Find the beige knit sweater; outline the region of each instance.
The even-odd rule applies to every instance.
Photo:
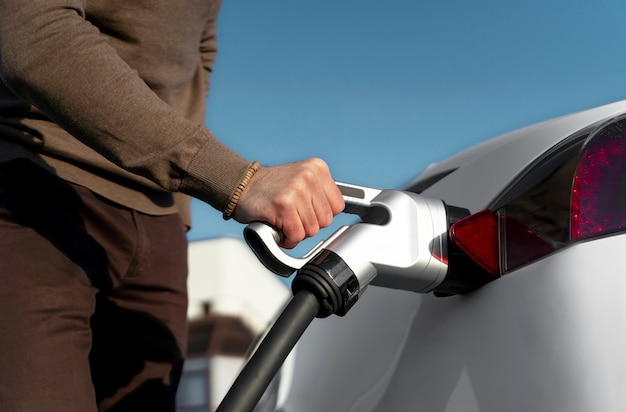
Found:
[[[20,157],[30,158],[68,180],[85,186],[114,201],[150,214],[166,214],[176,210],[170,192],[181,192],[201,199],[222,211],[250,163],[217,140],[203,124],[210,76],[216,53],[216,19],[221,0],[0,0],[0,162]]]

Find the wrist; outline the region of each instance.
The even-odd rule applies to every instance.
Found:
[[[231,196],[227,205],[223,213],[224,220],[228,220],[231,218],[244,190],[245,190],[250,181],[255,174],[261,167],[260,163],[259,161],[255,161],[251,163],[243,177],[237,186],[235,190]]]

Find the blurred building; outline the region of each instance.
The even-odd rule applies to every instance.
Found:
[[[291,296],[287,286],[259,263],[256,257],[242,240],[233,238],[215,238],[215,239],[191,242],[189,250],[189,303],[188,316],[190,321],[189,330],[188,358],[186,362],[177,398],[178,412],[199,412],[214,411],[238,374],[255,345],[272,323]]]

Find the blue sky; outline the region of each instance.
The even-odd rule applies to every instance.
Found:
[[[408,183],[431,162],[436,162],[484,140],[542,120],[626,98],[626,4],[615,0],[435,1],[409,0],[320,0],[316,1],[274,0],[265,2],[225,0],[219,19],[219,53],[214,73],[207,117],[208,125],[222,141],[248,158],[272,165],[315,156],[326,159],[336,180],[380,188],[398,188]],[[232,221],[222,222],[221,215],[198,201],[193,202],[194,227],[188,237],[192,240],[221,236],[240,236],[243,226]]]

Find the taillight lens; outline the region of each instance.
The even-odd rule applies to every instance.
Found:
[[[536,260],[572,242],[626,230],[626,114],[598,127],[591,133],[587,130],[576,135],[543,157],[522,174],[503,196],[506,201],[501,201],[492,208],[467,217],[453,224],[450,230],[450,238],[465,254],[490,275],[497,277]]]
[[[554,246],[514,218],[491,211],[485,210],[454,223],[451,228],[450,235],[453,242],[487,272],[496,277],[526,264],[555,250]]]
[[[571,214],[571,240],[578,240],[621,230],[626,228],[626,135],[625,124],[626,120],[621,120],[606,127],[591,137],[584,150],[576,171],[572,191]]]
[[[500,227],[499,234],[501,254],[501,273],[503,274],[534,261],[554,251],[556,247],[540,235],[525,226],[514,218],[507,216],[500,216]]]
[[[485,210],[460,220],[452,225],[450,231],[450,235],[453,242],[477,264],[491,275],[500,275],[498,239],[498,224],[496,214],[488,210]]]

